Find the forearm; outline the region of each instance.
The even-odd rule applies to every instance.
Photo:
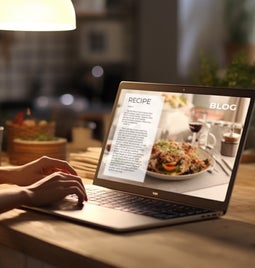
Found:
[[[25,188],[19,187],[14,187],[16,188],[12,188],[4,189],[0,190],[0,213],[2,213],[11,209],[16,208],[27,203],[28,199],[28,197]]]
[[[21,167],[15,167],[10,166],[6,167],[0,167],[0,184],[15,184],[19,185],[19,179],[21,175],[20,168]],[[24,175],[23,173],[22,175]]]

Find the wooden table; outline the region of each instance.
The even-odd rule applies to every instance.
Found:
[[[82,268],[97,267],[153,267],[166,268],[173,267],[222,267],[227,268],[254,267],[255,257],[255,164],[241,164],[229,211],[226,216],[220,219],[174,226],[119,235],[106,232],[66,221],[50,216],[34,212],[15,209],[0,215],[0,260],[0,268],[8,267],[1,265],[1,261],[9,259],[9,267],[50,267],[55,266],[63,268],[68,267]],[[25,262],[27,266],[20,266]],[[10,263],[15,260],[15,265]]]

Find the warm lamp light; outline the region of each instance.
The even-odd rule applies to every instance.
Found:
[[[30,31],[58,31],[73,30],[76,28],[76,24],[75,11],[71,0],[0,0],[0,30]]]

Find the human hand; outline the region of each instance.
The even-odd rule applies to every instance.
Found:
[[[12,175],[11,177],[14,183],[21,186],[27,186],[34,183],[51,174],[55,172],[61,172],[72,175],[77,175],[77,174],[73,168],[65,161],[52,158],[45,156],[42,157],[34,161],[28,163],[24,165],[16,167],[12,169]]]
[[[71,194],[75,194],[78,198],[78,205],[82,205],[83,201],[87,201],[87,197],[86,192],[80,177],[62,172],[56,172],[47,176],[31,185],[24,187],[24,190],[26,194],[25,205],[34,206],[41,206],[48,205],[61,200],[66,196]]]

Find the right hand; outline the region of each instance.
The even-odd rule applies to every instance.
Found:
[[[87,197],[85,189],[82,182],[82,179],[76,175],[68,174],[64,172],[55,172],[28,186],[23,187],[25,191],[26,195],[25,205],[35,206],[39,206],[48,205],[55,202],[59,201],[68,195],[75,194],[78,198],[78,205],[82,205],[83,201],[87,201]]]

